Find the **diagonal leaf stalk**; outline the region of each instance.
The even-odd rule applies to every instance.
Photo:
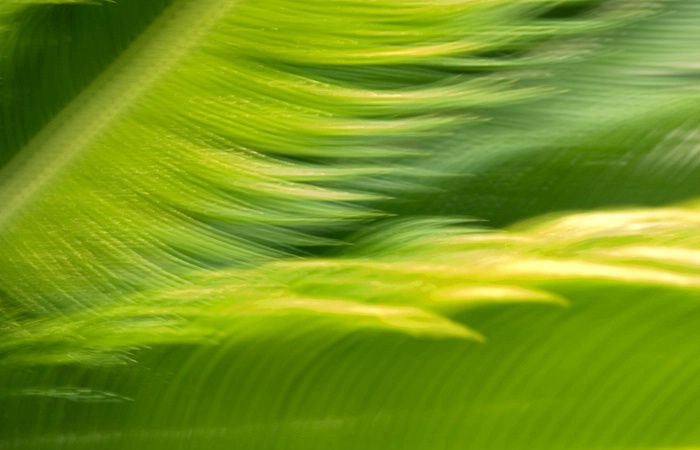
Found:
[[[235,5],[235,2],[211,0],[175,0],[125,51],[32,139],[15,159],[0,171],[0,231],[7,227],[22,209],[47,186],[91,144],[95,138],[118,117],[123,114],[165,73],[177,62],[209,27],[214,24],[219,16]]]

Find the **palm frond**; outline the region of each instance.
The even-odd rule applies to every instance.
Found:
[[[189,285],[143,294],[120,307],[108,306],[91,315],[65,315],[3,336],[3,365],[3,401],[13,406],[3,421],[16,429],[13,448],[35,448],[62,441],[70,448],[122,448],[133,445],[215,448],[230,444],[268,448],[355,448],[367,439],[368,448],[435,448],[436,442],[504,448],[674,448],[697,438],[697,409],[677,409],[697,389],[697,312],[700,302],[698,207],[694,204],[672,208],[599,212],[548,218],[502,232],[436,219],[398,222],[367,233],[345,257],[271,262],[257,268],[230,269],[196,276]],[[31,410],[60,408],[67,412],[60,418],[26,419]]]
[[[471,57],[563,34],[582,33],[619,20],[618,15],[594,17],[587,26],[569,27],[535,20],[553,2],[448,2],[438,8],[424,2],[407,1],[398,9],[394,2],[286,2],[156,1],[145,7],[138,1],[124,0],[115,5],[62,5],[11,9],[6,22],[15,23],[4,46],[5,110],[5,148],[18,155],[2,171],[0,226],[3,230],[0,290],[31,309],[61,310],[177,279],[179,272],[205,267],[255,262],[283,254],[295,248],[329,243],[322,237],[335,225],[377,215],[361,204],[382,197],[361,179],[386,172],[396,155],[426,151],[425,142],[473,120],[470,108],[509,103],[542,94],[543,87],[509,88],[494,75],[462,73]],[[47,83],[47,73],[58,77]],[[366,75],[357,80],[357,68]]]
[[[442,193],[432,193],[400,206],[388,205],[389,210],[402,215],[416,209],[426,214],[473,215],[489,219],[497,227],[527,218],[555,211],[638,205],[661,205],[690,199],[699,195],[698,186],[697,132],[700,120],[696,106],[700,92],[698,86],[700,51],[700,6],[696,1],[656,1],[656,12],[627,26],[611,30],[588,53],[583,61],[552,67],[550,81],[562,94],[495,112],[493,120],[470,128],[468,132],[455,137],[425,167],[435,172],[452,174],[435,180],[432,185],[443,188]],[[550,51],[568,52],[569,44],[553,45]]]
[[[0,6],[0,448],[109,448],[399,449],[688,449],[700,446],[699,411],[691,402],[698,394],[699,207],[697,201],[668,207],[669,202],[696,196],[697,102],[698,6],[694,1],[470,0],[167,0],[71,1],[15,0]],[[499,230],[492,228],[551,211],[557,212]],[[619,208],[594,212],[561,212],[604,205]],[[660,208],[619,207],[662,204]]]

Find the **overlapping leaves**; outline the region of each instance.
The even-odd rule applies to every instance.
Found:
[[[568,215],[496,231],[447,219],[410,219],[428,212],[473,214],[498,224],[552,210],[624,203],[659,203],[691,196],[697,131],[694,30],[700,15],[694,2],[416,1],[120,1],[116,3],[17,1],[1,5],[2,151],[0,189],[0,393],[5,406],[0,446],[11,448],[397,448],[693,448],[700,440],[695,425],[700,414],[688,403],[700,390],[697,384],[698,210],[696,205]],[[391,211],[409,218],[345,238]],[[400,202],[418,189],[427,192],[416,202]]]

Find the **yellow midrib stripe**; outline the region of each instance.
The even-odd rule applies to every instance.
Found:
[[[133,103],[176,63],[177,63],[222,14],[236,2],[232,0],[175,0],[144,31],[138,38],[38,133],[27,144],[15,158],[0,171],[0,230],[7,227],[44,188],[81,155],[104,129],[125,113]]]

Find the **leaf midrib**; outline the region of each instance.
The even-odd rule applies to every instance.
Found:
[[[33,200],[37,198],[46,186],[80,157],[84,151],[106,128],[137,102],[139,98],[181,58],[234,2],[218,0],[175,0],[108,66],[79,94],[23,147],[16,157],[0,171],[0,229],[7,228]]]

